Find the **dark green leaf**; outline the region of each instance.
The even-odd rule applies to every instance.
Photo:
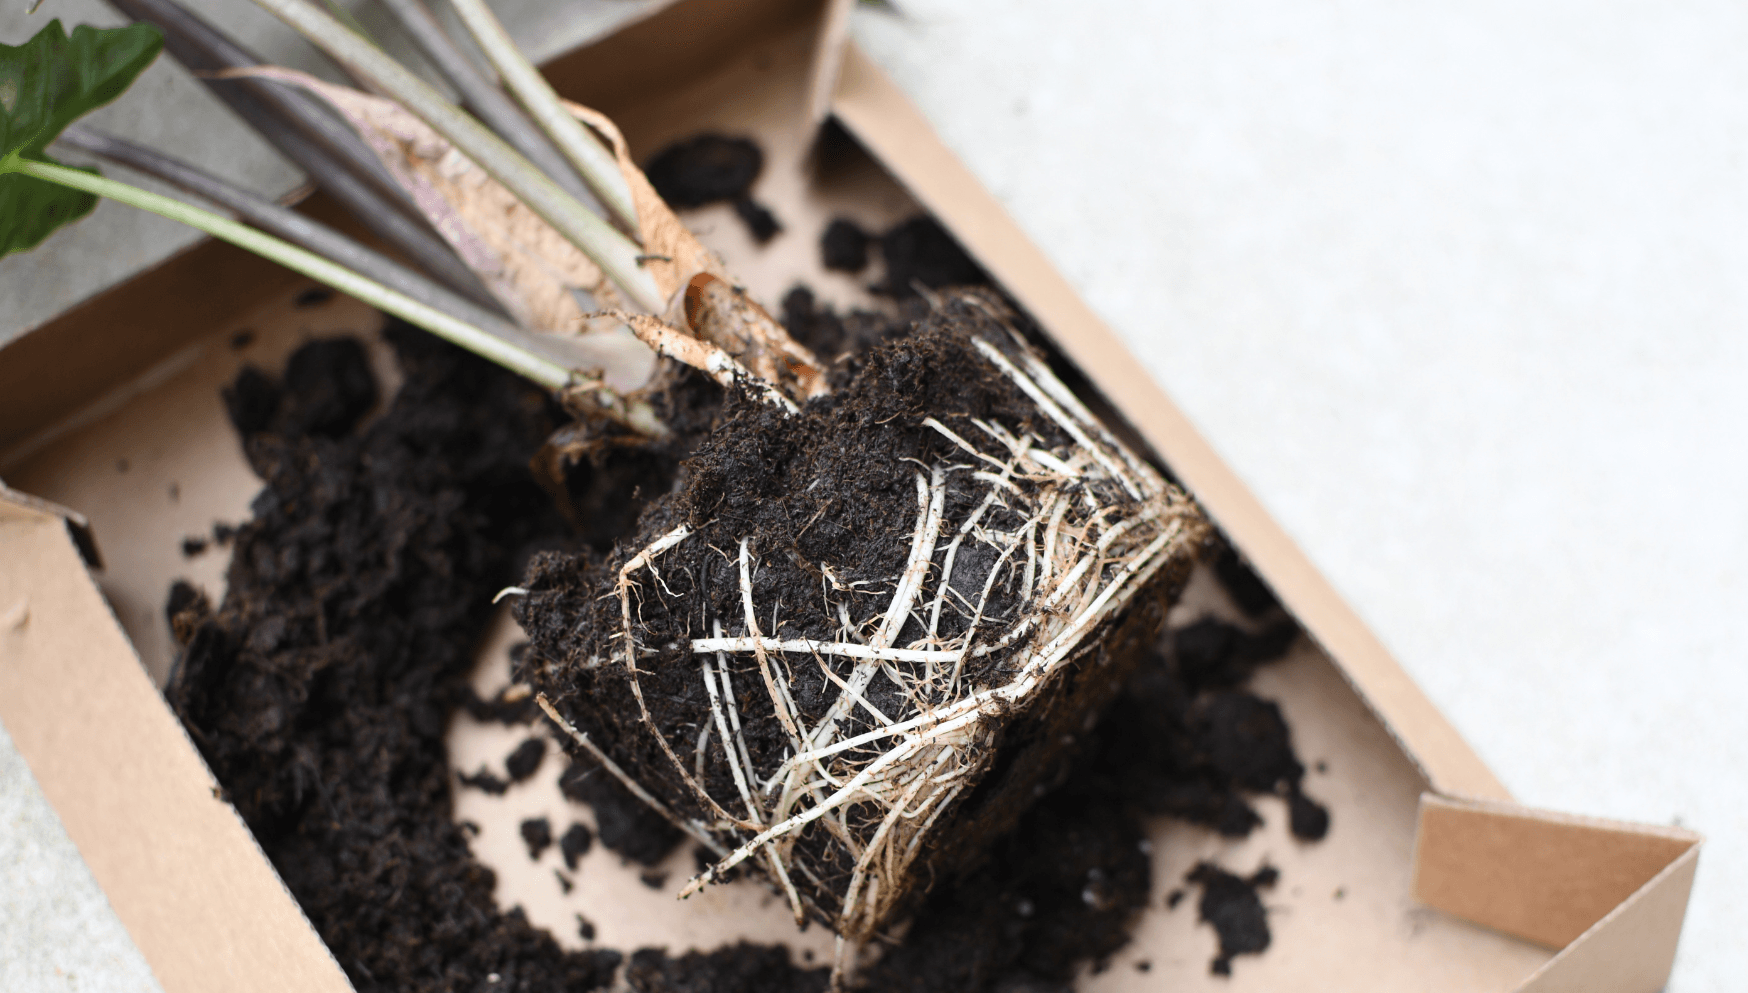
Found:
[[[81,25],[69,37],[56,19],[21,46],[0,45],[0,167],[20,159],[53,162],[43,150],[71,121],[119,96],[154,58],[163,44],[157,28],[143,23],[105,30]],[[0,174],[0,255],[32,248],[59,226],[91,211],[95,197],[16,173]]]

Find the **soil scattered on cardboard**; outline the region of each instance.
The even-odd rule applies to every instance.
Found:
[[[491,616],[490,586],[508,582],[529,549],[569,540],[550,500],[530,478],[527,461],[553,427],[553,412],[540,392],[405,324],[392,323],[384,333],[397,352],[406,381],[384,414],[358,431],[353,422],[368,409],[356,384],[372,380],[359,343],[316,342],[295,355],[287,369],[311,369],[301,386],[247,369],[227,396],[249,462],[265,485],[236,536],[225,599],[215,611],[181,593],[174,625],[189,637],[166,693],[245,821],[357,989],[404,991],[477,989],[495,972],[502,990],[592,989],[610,982],[623,957],[611,950],[566,951],[515,909],[503,912],[493,900],[494,873],[471,858],[466,830],[452,820],[444,733],[451,711],[465,704],[474,648]]]
[[[921,214],[900,223],[880,236],[881,251],[886,267],[885,281],[876,289],[895,298],[917,295],[919,286],[928,289],[965,285],[981,285],[989,280],[981,268],[942,225],[930,215]]]
[[[1219,937],[1219,951],[1209,966],[1214,975],[1231,975],[1233,957],[1243,954],[1260,954],[1268,948],[1272,938],[1259,890],[1271,888],[1278,882],[1279,874],[1273,867],[1265,865],[1249,877],[1240,877],[1210,862],[1201,862],[1186,877],[1186,881],[1200,886],[1202,891],[1198,906],[1199,919],[1213,927]]]
[[[236,530],[226,599],[215,610],[200,591],[178,583],[166,605],[185,650],[166,692],[233,802],[358,990],[473,990],[495,973],[503,991],[605,988],[624,964],[623,980],[638,991],[822,990],[827,970],[791,962],[786,949],[742,945],[673,957],[657,949],[566,951],[519,912],[495,905],[493,873],[470,857],[467,827],[450,819],[450,791],[457,783],[501,793],[509,784],[490,769],[452,779],[444,756],[443,729],[457,707],[514,724],[532,719],[527,698],[480,700],[467,685],[473,652],[490,616],[490,595],[519,576],[521,561],[540,548],[603,551],[630,527],[586,518],[583,534],[568,526],[526,468],[556,422],[539,391],[422,333],[392,322],[385,334],[399,356],[405,383],[381,415],[364,426],[363,349],[319,342],[320,383],[246,368],[225,396],[251,464],[266,483],[249,521]],[[1209,638],[1211,646],[1167,640],[1149,654],[1047,794],[954,885],[937,885],[918,909],[906,938],[863,971],[869,989],[926,991],[1065,988],[1080,962],[1105,959],[1122,946],[1151,889],[1144,818],[1163,811],[1240,830],[1248,791],[1296,792],[1302,776],[1277,709],[1233,687],[1291,639],[1282,631]],[[669,490],[721,397],[696,384],[682,422],[693,427],[673,452],[570,467],[566,483],[575,504],[633,503]],[[600,843],[629,860],[659,864],[682,835],[590,763],[573,759],[561,782],[566,797],[593,806]],[[871,342],[904,337],[905,322],[824,311],[794,307],[846,343],[846,366]],[[576,823],[557,841],[568,865],[593,843],[588,828]],[[1231,750],[1256,740],[1268,758],[1253,762]],[[593,926],[579,914],[578,933],[592,940]]]
[[[688,209],[728,201],[756,241],[763,245],[783,229],[770,209],[752,199],[751,190],[762,170],[764,158],[762,150],[751,139],[707,133],[679,141],[656,153],[645,165],[644,172],[655,190],[675,209]]]
[[[868,265],[870,235],[853,221],[846,218],[837,218],[830,223],[821,236],[821,254],[823,266],[827,269],[851,273],[860,273]]]

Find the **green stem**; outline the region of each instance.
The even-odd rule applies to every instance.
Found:
[[[530,63],[483,0],[450,0],[451,6],[513,94],[568,159],[617,221],[629,231],[639,231],[635,202],[614,156],[561,105],[558,96],[538,70]]]
[[[355,273],[313,253],[212,212],[120,182],[74,169],[13,157],[0,161],[0,173],[15,172],[121,202],[190,226],[280,264],[411,323],[554,391],[571,382],[571,372],[562,366],[526,352],[422,302]]]
[[[638,307],[659,314],[667,305],[651,276],[638,263],[641,247],[569,195],[512,147],[400,64],[304,0],[255,0],[256,4],[279,18],[350,70],[364,77],[438,132],[588,256]]]

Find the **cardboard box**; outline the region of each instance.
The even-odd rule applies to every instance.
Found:
[[[1266,859],[1282,870],[1283,887],[1269,897],[1276,943],[1225,981],[1207,975],[1214,939],[1188,909],[1170,913],[1155,899],[1110,970],[1081,978],[1080,989],[1195,988],[1655,991],[1668,975],[1697,861],[1699,837],[1687,831],[1576,818],[1520,807],[1171,402],[951,154],[883,73],[843,39],[849,3],[769,0],[731,5],[687,0],[546,67],[559,90],[616,118],[638,156],[704,127],[756,135],[768,157],[758,192],[792,232],[761,252],[721,206],[687,216],[758,296],[773,301],[798,277],[841,304],[858,298],[854,281],[819,269],[812,236],[838,211],[879,227],[922,205],[936,214],[1127,418],[1256,565],[1315,641],[1256,676],[1256,691],[1281,702],[1301,754],[1328,767],[1309,784],[1335,817],[1328,839],[1308,846],[1290,839],[1280,810],[1263,807],[1268,826],[1239,843],[1163,819],[1152,827],[1156,890],[1166,891],[1202,856],[1242,869]],[[0,717],[165,990],[347,990],[347,981],[237,817],[157,691],[171,660],[162,599],[177,576],[222,591],[222,554],[184,559],[179,539],[243,517],[256,488],[217,397],[243,360],[272,367],[308,336],[373,327],[376,316],[349,299],[299,310],[300,278],[222,244],[205,243],[0,350],[0,476],[17,489],[0,491]],[[611,891],[624,909],[600,938],[611,947],[712,945],[733,933],[812,946],[820,931],[797,938],[748,883],[678,907],[605,862],[584,876]],[[549,879],[489,823],[475,852],[501,872],[500,902],[523,902],[535,922],[569,921]],[[866,150],[821,161],[813,142],[816,126],[829,112]],[[463,728],[451,764],[467,768],[469,751],[502,755],[503,740]],[[501,664],[503,630],[484,665]],[[474,821],[506,815],[470,807]],[[320,198],[307,209],[335,219]]]

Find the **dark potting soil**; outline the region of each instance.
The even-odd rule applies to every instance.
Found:
[[[875,346],[907,335],[914,321],[927,315],[927,303],[914,296],[898,302],[899,319],[881,312],[857,310],[841,315],[828,305],[819,304],[810,288],[798,284],[783,297],[781,309],[783,324],[793,338],[832,365],[833,388],[845,385],[854,370],[852,358],[865,354]]]
[[[568,869],[576,871],[578,860],[591,849],[593,842],[593,834],[588,826],[579,822],[573,822],[559,841],[561,853]]]
[[[645,164],[644,171],[655,190],[674,208],[687,209],[725,201],[732,203],[736,212],[756,241],[763,244],[781,230],[781,226],[770,210],[752,199],[751,189],[762,170],[763,154],[758,145],[746,138],[705,133],[677,142],[661,150]]]
[[[1259,889],[1272,888],[1279,879],[1278,870],[1266,865],[1248,878],[1238,876],[1210,862],[1201,862],[1186,877],[1186,881],[1200,886],[1202,890],[1198,905],[1199,920],[1211,925],[1218,935],[1219,951],[1211,962],[1210,971],[1217,975],[1231,975],[1233,956],[1244,954],[1260,954],[1268,948],[1272,937],[1265,908],[1258,893]]]
[[[560,789],[569,800],[590,805],[596,813],[596,826],[599,839],[604,846],[624,858],[651,866],[658,864],[682,841],[683,833],[666,819],[632,795],[616,779],[605,773],[591,758],[575,758],[560,781]]]
[[[853,221],[845,218],[836,218],[830,222],[820,238],[822,263],[825,268],[854,274],[862,271],[868,265],[870,235]]]
[[[917,285],[930,289],[966,285],[981,285],[988,281],[987,275],[944,227],[930,215],[922,214],[906,220],[884,233],[880,239],[881,251],[885,264],[885,278],[876,290],[897,298],[917,295]]]
[[[548,818],[540,817],[523,820],[519,826],[519,833],[528,849],[531,860],[537,861],[553,841],[551,825]]]
[[[544,738],[532,737],[522,742],[505,760],[506,771],[512,782],[522,782],[532,777],[538,770],[546,753],[547,743]]]
[[[483,766],[473,774],[458,774],[458,781],[461,786],[478,789],[492,796],[503,796],[508,790],[510,783],[504,779],[495,775]]]
[[[1280,604],[1273,591],[1234,547],[1228,543],[1214,560],[1214,572],[1231,599],[1248,617],[1259,617],[1277,608]]]
[[[783,229],[771,209],[745,196],[733,200],[733,208],[756,242],[763,244],[769,241]]]
[[[483,698],[470,689],[464,705],[474,719],[484,722],[489,721],[511,726],[532,724],[540,714],[533,694],[522,692],[512,685],[501,690],[490,699]]]
[[[265,485],[235,540],[226,596],[216,610],[182,594],[175,626],[188,637],[166,693],[229,797],[358,990],[475,990],[494,972],[502,990],[590,989],[609,983],[622,958],[609,950],[566,952],[516,910],[501,911],[493,899],[494,874],[471,857],[465,830],[450,818],[452,780],[443,739],[449,715],[464,703],[474,650],[491,616],[489,586],[511,582],[528,547],[564,541],[562,523],[527,470],[528,459],[552,428],[552,412],[541,393],[420,331],[393,322],[384,333],[398,354],[406,381],[382,417],[356,431],[335,410],[365,413],[361,389],[341,392],[320,384],[354,384],[369,373],[360,347],[316,343],[292,367],[328,366],[297,387],[247,369],[227,396],[250,463]]]
[[[528,699],[481,701],[467,684],[474,646],[484,634],[493,592],[515,580],[518,560],[534,547],[603,548],[606,525],[569,532],[526,468],[552,425],[553,410],[523,383],[416,330],[392,322],[385,335],[399,355],[405,383],[380,417],[360,428],[301,414],[315,404],[265,372],[247,369],[228,393],[251,404],[236,420],[250,461],[266,483],[249,522],[236,529],[226,599],[216,610],[198,589],[178,582],[166,606],[184,649],[166,693],[239,811],[353,983],[360,991],[475,989],[496,972],[503,990],[594,989],[608,985],[622,957],[609,949],[567,953],[515,909],[503,912],[493,900],[494,873],[471,858],[468,828],[450,818],[452,781],[502,793],[508,784],[488,769],[451,781],[443,738],[449,716],[462,707],[511,723],[528,722]],[[1107,956],[1123,945],[1150,887],[1143,818],[1168,809],[1188,816],[1241,804],[1247,788],[1215,757],[1220,741],[1242,734],[1232,722],[1255,708],[1215,705],[1201,679],[1187,680],[1170,640],[1142,666],[1051,791],[960,880],[931,891],[902,941],[863,973],[871,990],[1064,990],[1077,962]],[[673,958],[644,949],[625,978],[636,990],[700,993],[824,988],[825,971],[790,963],[784,950],[736,946]],[[588,762],[573,760],[561,783],[568,798],[593,805],[602,844],[626,857],[654,865],[679,842],[680,834]],[[580,505],[667,491],[683,451],[571,466],[566,482]],[[693,400],[668,407],[669,423],[707,427],[717,397],[703,384]],[[589,829],[577,823],[558,842],[569,866],[589,846]],[[592,941],[594,927],[579,914],[579,934]],[[1230,658],[1198,663],[1225,672]],[[344,364],[350,349],[323,349]]]

